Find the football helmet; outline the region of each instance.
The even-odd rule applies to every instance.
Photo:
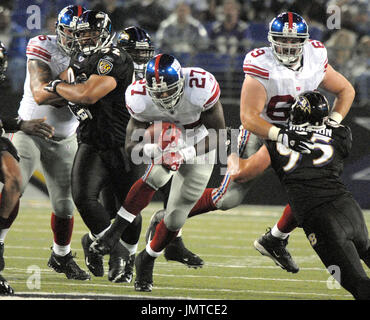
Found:
[[[8,65],[8,63],[7,58],[8,58],[6,49],[3,43],[0,40],[0,81],[6,80],[5,79],[6,75],[5,75]]]
[[[329,110],[329,105],[328,101],[325,96],[318,91],[308,91],[299,95],[294,103],[291,108],[290,115],[290,119],[291,123],[297,125],[301,125],[308,124],[314,126],[320,126],[324,124],[328,118]]]
[[[112,25],[111,21],[109,17],[106,13],[100,11],[92,10],[87,10],[81,15],[76,24],[76,27],[74,32],[74,36],[78,49],[86,55],[89,55],[98,51],[106,48],[111,46],[115,34],[112,34]]]
[[[147,32],[143,29],[135,26],[125,28],[122,32],[119,33],[117,41],[117,46],[125,49],[131,56],[134,62],[139,65],[147,63],[154,55],[154,47],[152,43],[151,38]]]
[[[283,64],[287,66],[292,66],[299,61],[303,53],[303,45],[307,42],[309,37],[308,26],[304,19],[299,15],[293,12],[283,12],[272,20],[269,25],[268,40],[270,43],[275,57]]]
[[[151,98],[156,105],[165,109],[171,111],[176,107],[184,90],[184,78],[179,61],[171,55],[167,54],[158,54],[149,61],[146,67],[145,73],[146,87]]]
[[[78,19],[86,9],[79,5],[69,5],[61,10],[57,17],[56,27],[57,43],[60,49],[66,53],[67,55],[71,55],[74,49],[74,40],[73,33],[76,23]]]

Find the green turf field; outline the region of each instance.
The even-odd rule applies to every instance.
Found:
[[[282,211],[280,207],[262,207],[244,206],[225,212],[219,211],[189,219],[183,230],[184,241],[189,249],[198,254],[205,260],[205,266],[201,269],[190,269],[178,263],[165,261],[164,256],[157,259],[154,271],[154,287],[152,293],[139,293],[133,290],[133,284],[115,284],[108,281],[106,273],[102,278],[92,277],[91,281],[84,282],[73,280],[67,280],[63,274],[57,274],[46,266],[51,252],[52,234],[50,227],[50,208],[48,202],[37,202],[23,201],[18,217],[7,236],[5,251],[6,267],[3,273],[20,297],[32,296],[73,297],[137,298],[206,299],[252,300],[257,299],[353,299],[344,289],[337,289],[330,280],[328,285],[329,275],[310,246],[301,229],[297,229],[290,238],[289,248],[292,255],[301,268],[298,274],[288,273],[273,264],[271,260],[260,255],[253,247],[253,241],[263,233],[268,226],[273,226]],[[72,250],[77,253],[77,263],[86,270],[80,240],[87,229],[77,213],[72,241]],[[143,213],[143,229],[139,247],[140,252],[144,247],[144,235],[151,215],[161,205],[153,203]],[[370,225],[370,212],[365,212],[366,220]],[[104,263],[107,269],[107,256]]]

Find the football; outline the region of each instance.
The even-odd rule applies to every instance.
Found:
[[[181,139],[182,135],[181,129],[178,128],[174,123],[157,121],[155,122],[146,129],[144,136],[144,143],[157,143],[162,150],[164,150],[168,147],[176,147],[178,143],[179,139]]]

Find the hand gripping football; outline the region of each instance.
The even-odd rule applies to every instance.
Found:
[[[180,140],[182,140],[182,133],[180,129],[173,123],[167,122],[162,122],[155,122],[151,126],[147,128],[145,133],[144,138],[145,143],[157,143],[159,147],[162,151],[170,149],[175,149],[178,145]]]

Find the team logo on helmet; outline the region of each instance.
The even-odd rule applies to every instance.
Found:
[[[113,64],[109,61],[105,59],[100,59],[97,70],[100,76],[101,75],[105,75],[109,73],[112,69],[113,68]]]

